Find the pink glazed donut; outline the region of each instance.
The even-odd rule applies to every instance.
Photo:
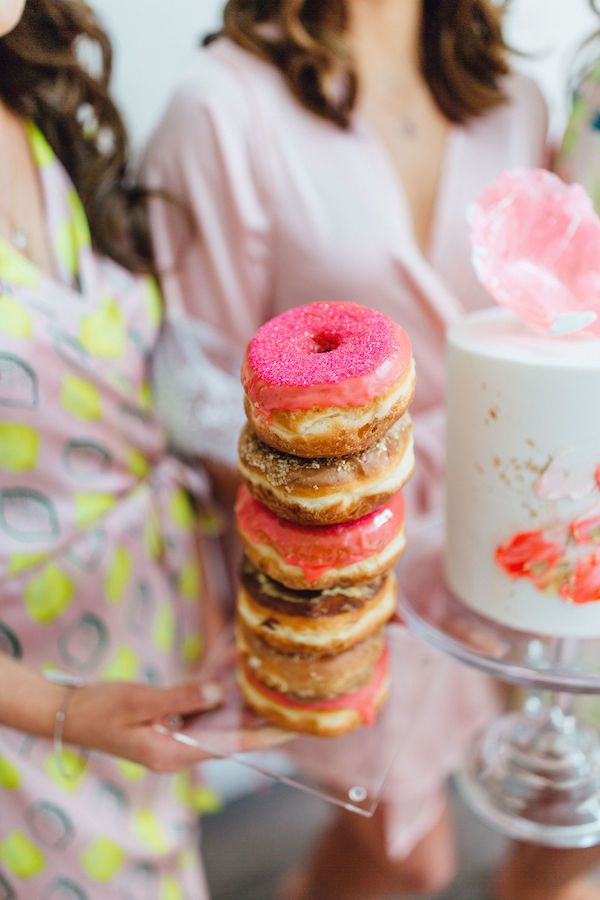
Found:
[[[415,386],[415,370],[410,339],[402,328],[383,314],[352,303],[315,303],[287,311],[263,325],[248,345],[242,371],[246,414],[253,429],[262,441],[275,449],[300,457],[336,457],[357,453],[377,441],[405,412],[413,397]]]
[[[276,581],[289,588],[303,590],[324,590],[333,587],[348,587],[378,578],[392,567],[404,549],[406,541],[403,497],[399,491],[373,512],[359,519],[332,526],[318,527],[304,526],[281,519],[254,497],[243,485],[239,490],[235,509],[238,532],[248,557],[255,566]]]

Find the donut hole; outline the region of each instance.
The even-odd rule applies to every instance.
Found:
[[[328,353],[337,350],[340,345],[340,337],[327,332],[321,332],[313,336],[313,353]]]

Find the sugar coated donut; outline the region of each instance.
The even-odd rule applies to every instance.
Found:
[[[359,519],[335,525],[318,527],[300,525],[280,518],[252,496],[246,487],[242,486],[239,490],[235,509],[238,532],[248,557],[254,564],[273,579],[290,588],[320,590],[334,586],[345,587],[374,579],[391,568],[405,547],[404,501],[400,492],[395,494],[379,508]]]
[[[249,704],[266,718],[280,727],[324,737],[338,737],[363,725],[374,724],[378,712],[388,698],[390,687],[390,673],[389,650],[385,647],[374,669],[369,683],[355,691],[332,698],[318,698],[307,700],[269,688],[258,679],[249,667],[243,664],[238,666],[238,682],[242,693]]]
[[[365,640],[340,653],[328,655],[309,653],[285,653],[273,648],[238,620],[236,624],[236,646],[242,661],[264,685],[285,694],[290,694],[302,699],[330,698],[357,690],[369,683],[384,646],[384,628],[380,629]]]
[[[287,311],[263,325],[248,345],[242,369],[246,415],[261,440],[278,450],[301,457],[342,456],[358,452],[375,442],[406,410],[412,399],[415,386],[415,372],[410,339],[402,328],[383,314],[352,303],[315,303]]]
[[[246,627],[273,648],[283,652],[331,654],[343,651],[367,638],[384,625],[394,614],[397,603],[396,581],[393,572],[368,582],[350,587],[334,587],[321,591],[297,591],[287,588],[270,578],[254,566],[248,559],[243,563],[237,601],[238,617]]]
[[[414,455],[411,418],[407,412],[374,445],[352,456],[320,459],[303,459],[274,450],[261,442],[248,426],[242,432],[239,444],[239,472],[250,492],[279,516],[293,522],[308,525],[331,525],[359,518],[373,511],[401,489],[412,473],[414,465]]]

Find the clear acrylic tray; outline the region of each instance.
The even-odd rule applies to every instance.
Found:
[[[403,626],[395,623],[386,627],[391,663],[391,692],[374,725],[360,729],[340,738],[322,738],[283,732],[271,725],[246,706],[236,683],[233,631],[229,629],[211,653],[200,674],[201,680],[218,680],[225,688],[225,702],[215,711],[200,716],[174,733],[176,739],[199,748],[217,757],[232,760],[256,772],[366,816],[372,815],[381,797],[387,777],[394,761],[410,751],[410,742],[416,730],[414,711],[424,707],[423,699],[427,689],[431,653],[411,636]]]

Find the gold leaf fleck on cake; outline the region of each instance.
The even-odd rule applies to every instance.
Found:
[[[522,501],[522,505],[532,519],[538,518],[538,511],[527,501]]]

